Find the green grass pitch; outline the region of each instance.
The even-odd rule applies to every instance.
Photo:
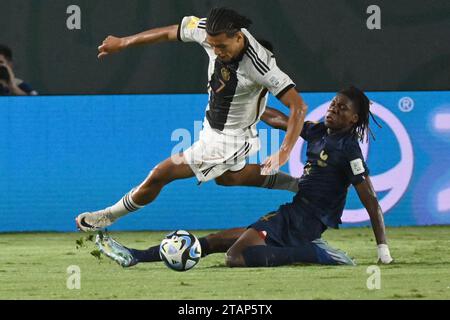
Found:
[[[423,227],[387,228],[391,252],[396,261],[393,265],[381,266],[381,289],[369,290],[366,285],[368,277],[367,268],[376,262],[376,250],[371,228],[352,228],[326,232],[324,238],[333,246],[348,252],[359,264],[355,267],[341,267],[301,265],[271,268],[232,269],[225,267],[223,254],[215,254],[202,259],[194,269],[186,272],[177,272],[167,269],[162,262],[142,264],[125,270],[105,257],[99,259],[90,254],[96,249],[94,243],[87,241],[83,247],[77,249],[76,241],[87,236],[80,233],[44,233],[0,234],[0,299],[290,299],[450,299],[450,226],[442,227]],[[158,244],[165,232],[117,232],[111,234],[124,244],[141,249]],[[80,266],[81,274],[81,288],[69,290],[66,285],[68,277],[67,268],[72,265]],[[206,235],[205,231],[193,232],[198,236]]]

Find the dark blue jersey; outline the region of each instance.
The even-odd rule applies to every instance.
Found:
[[[356,185],[364,180],[364,178],[369,172],[362,155],[360,147],[356,136],[348,132],[329,134],[323,122],[316,123],[307,121],[304,125],[301,136],[307,143],[307,160],[305,165],[303,174],[299,181],[299,190],[294,199],[294,205],[303,201],[315,208],[315,213],[325,225],[336,229],[340,223],[346,200],[347,192],[350,184]]]

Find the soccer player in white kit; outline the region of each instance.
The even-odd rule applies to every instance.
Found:
[[[214,179],[218,185],[230,186],[237,185],[289,190],[295,193],[298,188],[296,179],[282,172],[278,172],[279,168],[286,163],[302,129],[307,108],[289,76],[279,69],[272,53],[261,45],[247,30],[251,23],[249,19],[229,9],[223,8],[211,9],[208,18],[200,19],[193,16],[184,17],[180,24],[154,29],[132,36],[121,38],[108,36],[99,47],[99,58],[139,44],[150,44],[168,41],[196,42],[204,48],[210,59],[208,70],[208,84],[209,100],[200,137],[190,148],[181,153],[173,155],[156,166],[142,183],[128,193],[114,205],[98,211],[83,213],[77,216],[76,221],[78,228],[83,231],[94,231],[108,226],[119,218],[148,204],[154,200],[164,186],[174,180],[196,176],[200,183]],[[290,109],[287,132],[279,150],[266,159],[262,165],[247,164],[245,159],[260,149],[256,128],[257,123],[264,112],[269,91]]]

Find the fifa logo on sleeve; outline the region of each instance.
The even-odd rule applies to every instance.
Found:
[[[372,102],[371,111],[386,123],[388,128],[384,128],[384,130],[391,130],[397,141],[400,154],[400,161],[387,171],[376,175],[370,175],[375,191],[385,193],[379,200],[380,206],[385,214],[398,203],[408,188],[413,172],[414,157],[412,144],[409,136],[405,128],[398,118],[389,110],[376,102]],[[301,160],[301,156],[304,143],[304,140],[300,138],[294,148],[289,161],[289,171],[292,176],[298,176],[303,171],[304,165]],[[345,210],[342,218],[343,222],[362,222],[370,219],[364,207],[363,208]],[[329,101],[319,106],[315,109],[307,116],[306,120],[313,121],[320,121],[323,117],[332,101]],[[362,162],[361,159],[355,159],[352,163],[352,169],[354,174],[359,174],[363,172]],[[365,142],[360,144],[361,149],[364,159],[367,159],[369,151],[370,143]],[[372,147],[381,148],[380,142]]]

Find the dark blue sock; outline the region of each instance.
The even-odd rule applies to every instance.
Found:
[[[136,259],[138,263],[143,262],[154,262],[161,261],[161,259],[159,253],[159,245],[150,248],[146,250],[142,250],[132,249],[128,248],[132,254],[135,259]]]
[[[310,246],[305,246],[300,250],[296,247],[283,247],[265,246],[262,245],[258,246],[251,246],[244,250],[243,255],[247,267],[271,267],[291,264],[297,262],[311,263],[316,262],[316,254],[314,249]]]
[[[208,242],[206,238],[207,237],[202,237],[204,238],[199,238],[199,240],[201,247],[201,257],[204,257],[208,255],[210,250]]]
[[[243,255],[247,267],[271,267],[291,264],[296,263],[310,263],[330,265],[345,264],[354,264],[343,252],[322,245],[318,245],[312,242],[307,242],[297,247],[286,247],[264,246],[252,246],[245,249]]]
[[[140,250],[128,248],[134,257],[137,261],[138,262],[154,262],[161,261],[161,259],[159,253],[159,245],[150,248],[146,250]],[[199,240],[202,250],[202,257],[206,256],[209,252],[209,245],[206,239],[207,238],[200,238]]]

